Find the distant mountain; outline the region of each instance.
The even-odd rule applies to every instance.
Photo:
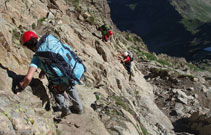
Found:
[[[210,46],[211,38],[210,39],[211,31],[211,1],[207,0],[155,0],[118,0],[108,0],[111,10],[111,17],[114,22],[120,30],[128,30],[137,34],[141,36],[147,45],[149,50],[153,52],[160,53],[165,53],[172,56],[183,57],[187,58],[189,60],[195,60],[199,59],[210,58],[210,52],[202,50]]]

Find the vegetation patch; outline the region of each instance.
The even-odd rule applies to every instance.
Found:
[[[136,47],[137,46],[132,46],[129,48],[135,52],[137,56],[144,58],[146,60],[152,61],[156,61],[162,65],[165,65],[169,67],[172,67],[172,64],[169,62],[167,61],[169,60],[157,58],[157,56],[149,52],[143,51]]]
[[[172,66],[167,60],[161,59],[159,59],[156,61],[162,65],[167,65],[168,67],[172,67]]]
[[[147,129],[143,126],[141,126],[141,129],[144,135],[148,135],[148,133]]]
[[[179,78],[189,78],[191,80],[195,79],[194,78],[194,76],[192,75],[182,74],[177,77]]]
[[[114,96],[115,103],[118,105],[124,107],[122,108],[127,108],[127,106],[123,100],[120,96]]]
[[[95,18],[92,16],[91,16],[86,20],[92,25],[96,24],[95,23]]]
[[[127,33],[125,38],[127,38],[125,39],[132,42],[133,40],[130,34],[128,33]]]
[[[32,25],[32,29],[35,29],[36,28],[36,24],[34,22]]]
[[[135,114],[131,108],[130,110],[130,107],[125,103],[128,103],[124,101],[122,97],[118,96],[114,96],[114,98],[116,105],[117,105],[121,106],[124,110],[128,111],[133,117]]]
[[[99,100],[100,99],[99,95],[94,95],[96,96],[96,100]]]
[[[61,131],[57,128],[56,129],[56,133],[57,135],[61,135]]]
[[[11,114],[10,116],[9,112],[4,112],[5,116],[9,117],[7,118],[10,119],[11,119]]]
[[[73,0],[72,3],[74,7],[77,7],[79,4],[79,0]]]
[[[202,24],[199,20],[194,20],[183,18],[181,22],[182,23],[183,23],[185,27],[188,31],[192,32],[192,34],[196,34],[198,32],[197,28]]]
[[[34,124],[34,122],[33,118],[30,117],[29,120],[32,125]]]
[[[200,70],[196,65],[189,63],[185,64],[192,70],[195,71],[199,71]]]
[[[43,25],[41,24],[47,19],[44,17],[42,18],[37,21],[37,25],[39,26]]]
[[[137,36],[134,36],[133,38],[134,42],[142,42],[141,38]]]

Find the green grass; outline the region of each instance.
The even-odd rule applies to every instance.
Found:
[[[200,70],[196,65],[189,63],[185,64],[192,70],[195,71],[199,71]]]
[[[201,1],[197,0],[186,0],[188,4],[192,7],[193,11],[193,15],[192,17],[196,19],[198,19],[203,22],[206,22],[211,20],[211,17],[209,16],[211,13],[211,7],[210,9],[211,3],[207,4],[209,3],[205,1],[207,0],[199,0]]]
[[[33,118],[30,117],[29,120],[32,125],[34,124],[34,122]]]
[[[156,61],[162,65],[167,65],[168,67],[172,67],[172,63],[171,65],[167,60],[161,59],[159,59]]]
[[[118,96],[114,96],[114,98],[116,105],[120,106],[125,110],[129,112],[133,117],[135,114],[133,111],[133,110],[130,109],[130,108],[122,98],[123,97]]]
[[[125,37],[126,39],[127,40],[132,42],[133,40],[130,34],[128,32]]]
[[[182,25],[183,23],[186,29],[194,34],[198,32],[197,29],[200,26],[204,23],[209,22],[211,21],[211,3],[206,0],[185,0],[181,1],[174,1],[173,0],[172,5],[174,5],[178,11],[183,17],[183,19],[181,21]]]
[[[184,24],[185,28],[193,34],[197,33],[198,32],[197,28],[201,25],[203,24],[198,20],[192,20],[184,18],[183,18],[181,22],[182,23]]]
[[[167,61],[169,60],[157,58],[154,54],[150,53],[151,52],[142,51],[135,46],[131,46],[130,49],[134,51],[139,57],[142,57],[147,60],[152,61],[156,61],[162,65],[165,65],[169,67],[172,67],[172,64],[169,62]]]
[[[148,132],[146,128],[142,126],[141,125],[141,129],[144,135],[148,135]]]
[[[72,3],[75,8],[77,8],[79,5],[79,0],[73,0]]]
[[[114,96],[115,103],[118,105],[124,107],[122,108],[127,108],[127,106],[124,101],[123,101],[121,97],[117,96]]]
[[[100,99],[99,95],[94,95],[96,96],[96,100],[99,100]]]
[[[47,19],[44,17],[40,19],[37,21],[38,26],[39,25],[43,25],[41,24]]]

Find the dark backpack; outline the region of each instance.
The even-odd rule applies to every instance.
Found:
[[[106,35],[107,34],[110,29],[111,31],[111,26],[108,24],[103,24],[105,25],[101,26],[100,30],[102,31],[103,35]]]
[[[82,61],[73,51],[70,47],[69,45],[61,44],[63,43],[54,36],[50,34],[47,34],[43,36],[38,43],[38,48],[36,52],[36,54],[42,62],[44,64],[45,64],[48,69],[57,79],[59,78],[60,83],[73,84],[81,84],[80,80],[86,70],[86,68]],[[54,83],[55,80],[50,80]]]
[[[104,24],[103,26],[103,30],[106,31],[107,31],[111,30],[111,26],[108,24]]]

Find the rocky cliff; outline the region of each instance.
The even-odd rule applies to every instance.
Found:
[[[0,0],[0,8],[0,71],[0,133],[2,135],[38,135],[42,134],[49,135],[120,135],[172,135],[184,132],[189,133],[210,134],[210,121],[208,120],[199,126],[197,121],[205,119],[205,113],[208,113],[210,108],[209,101],[210,89],[210,77],[209,72],[192,72],[193,66],[182,59],[176,59],[163,55],[158,56],[148,52],[140,37],[134,34],[119,31],[112,22],[110,18],[110,10],[106,0],[87,0],[83,1],[77,0],[70,1],[64,0]],[[60,38],[62,42],[71,46],[82,59],[87,68],[86,76],[86,80],[82,80],[84,84],[77,87],[85,109],[84,113],[80,115],[73,113],[60,120],[54,119],[55,114],[52,110],[52,105],[54,101],[47,87],[48,83],[47,79],[39,80],[37,72],[31,84],[23,91],[15,92],[17,83],[22,79],[26,72],[33,52],[22,46],[19,41],[21,34],[28,29],[36,32],[40,37],[47,32],[49,32]],[[120,52],[128,49],[134,53],[133,71],[134,75],[130,82],[127,72],[116,56]],[[100,33],[96,28],[105,22],[112,24],[115,35],[112,44],[102,42],[100,38]],[[183,117],[188,119],[182,123],[188,130],[178,127]],[[203,115],[195,115],[191,117],[192,113],[200,110]]]

